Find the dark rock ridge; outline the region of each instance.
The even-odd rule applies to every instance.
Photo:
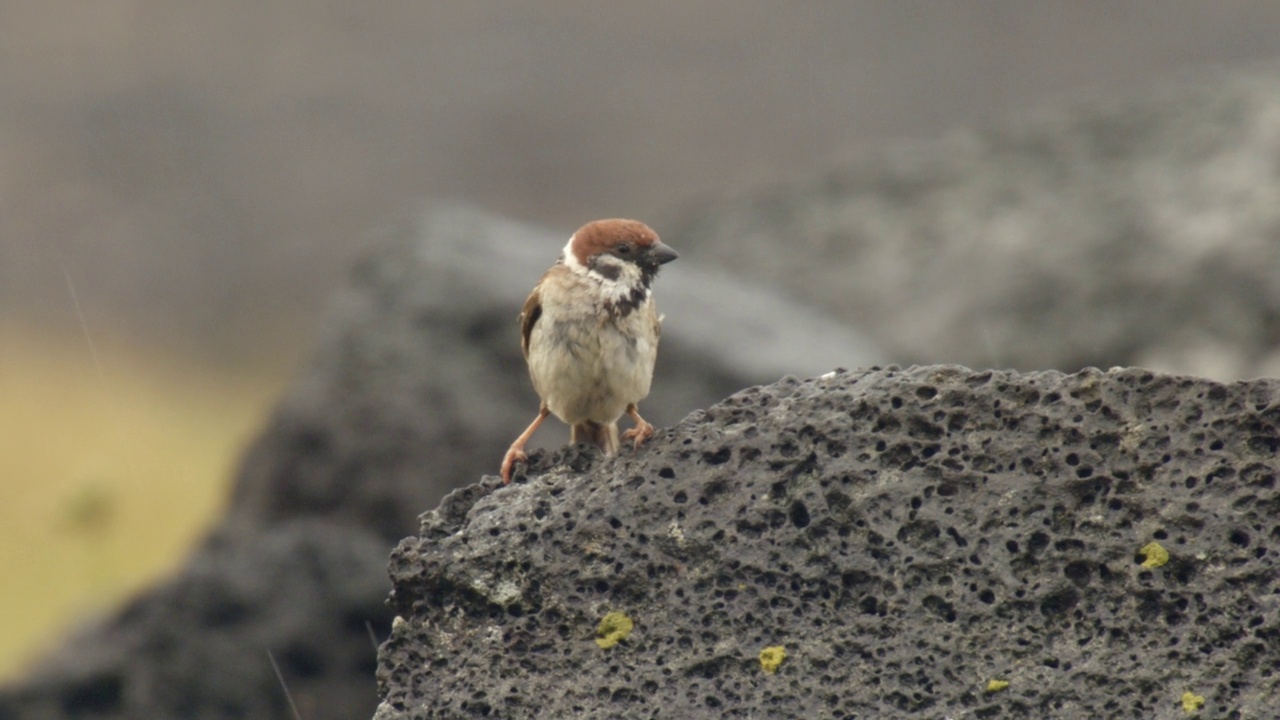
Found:
[[[647,447],[607,461],[579,447],[534,455],[527,475],[506,488],[487,482],[456,491],[423,518],[421,536],[403,540],[391,558],[396,623],[379,656],[380,720],[408,718],[880,718],[1176,718],[1202,697],[1201,717],[1273,717],[1280,704],[1280,499],[1276,486],[1280,428],[1280,380],[1225,384],[1134,369],[1022,374],[932,366],[845,372],[751,388],[658,434]],[[620,611],[635,623],[630,635],[606,650],[593,641],[604,615]],[[762,670],[761,651],[781,646],[786,656],[773,675]]]

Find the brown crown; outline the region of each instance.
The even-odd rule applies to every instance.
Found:
[[[659,236],[649,227],[640,221],[628,219],[604,219],[588,223],[575,232],[572,243],[573,251],[580,263],[586,265],[591,257],[600,253],[609,251],[620,243],[629,243],[639,249],[648,248],[659,242]]]

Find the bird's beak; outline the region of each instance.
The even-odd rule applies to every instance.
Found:
[[[658,241],[651,246],[648,251],[649,258],[654,266],[661,265],[672,261],[678,258],[678,253],[660,241]]]

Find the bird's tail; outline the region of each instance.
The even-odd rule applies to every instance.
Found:
[[[611,456],[617,453],[619,446],[619,436],[617,422],[601,423],[589,421],[572,425],[570,443],[584,442],[592,444],[600,448],[606,456]]]

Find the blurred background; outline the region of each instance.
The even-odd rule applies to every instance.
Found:
[[[39,3],[0,0],[0,575],[0,677],[11,677],[81,617],[104,610],[174,566],[225,506],[232,469],[307,348],[326,298],[356,256],[370,227],[407,204],[425,199],[462,201],[566,235],[583,221],[602,216],[669,217],[702,200],[809,177],[872,148],[934,140],[951,131],[1085,96],[1124,99],[1159,84],[1280,58],[1280,3],[1128,0],[778,3],[743,0],[625,4],[561,0],[454,3],[76,1]]]

